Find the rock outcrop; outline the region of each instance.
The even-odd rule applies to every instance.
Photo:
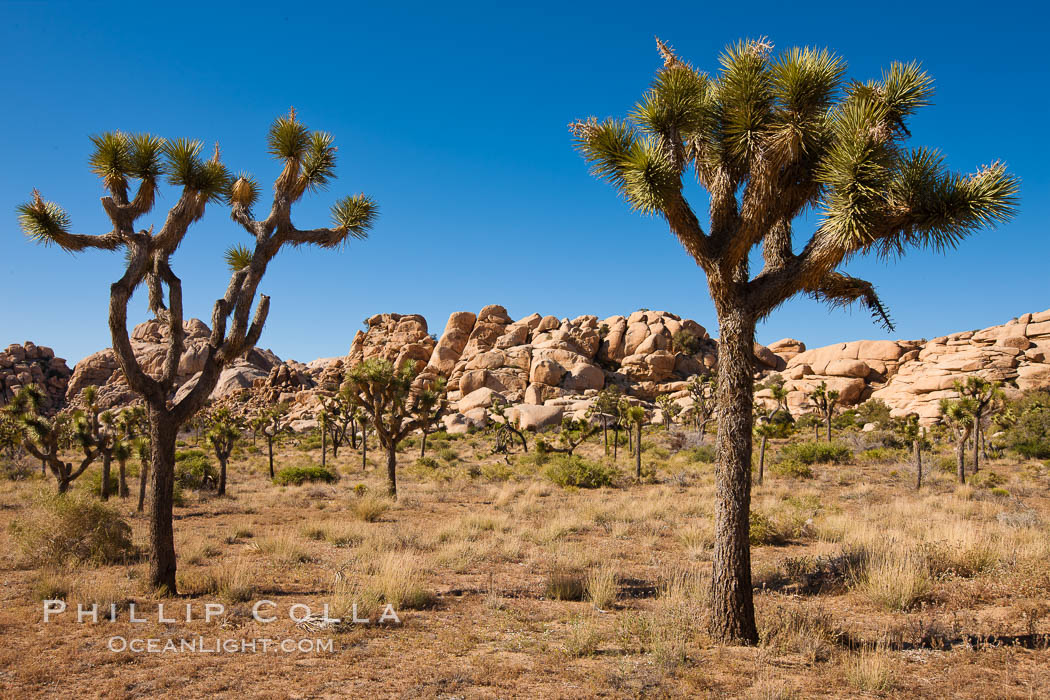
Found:
[[[509,415],[536,429],[560,422],[562,416],[584,417],[598,391],[614,384],[633,402],[652,410],[656,396],[668,393],[683,409],[691,404],[686,384],[692,376],[717,370],[717,343],[700,324],[667,312],[640,310],[626,316],[560,318],[535,313],[514,321],[503,306],[488,305],[476,313],[464,311],[451,314],[439,339],[430,334],[426,320],[420,315],[378,314],[367,319],[368,330],[356,333],[347,356],[308,363],[285,362],[269,351],[255,348],[223,372],[213,397],[230,397],[244,409],[285,401],[291,405],[293,418],[306,425],[320,404],[320,392],[336,392],[349,366],[379,356],[399,365],[413,363],[423,382],[440,376],[448,380],[450,411],[444,420],[449,431],[463,431],[488,424],[488,408],[498,401],[512,405]],[[883,400],[897,416],[916,412],[925,425],[936,421],[939,399],[954,396],[953,383],[973,374],[1002,383],[1009,393],[1050,386],[1050,310],[1021,316],[1001,325],[927,340],[861,340],[808,349],[803,342],[790,338],[754,347],[756,382],[778,372],[786,382],[788,407],[797,415],[811,410],[808,394],[821,383],[839,392],[839,403],[850,407],[871,398]],[[47,387],[53,409],[74,398],[86,384],[100,385],[104,407],[134,401],[109,348],[78,362],[72,373],[50,349],[28,344],[11,346],[0,354],[0,387],[5,399],[28,380]],[[186,323],[186,349],[179,361],[179,393],[188,391],[203,365],[210,329],[194,318]],[[162,325],[153,321],[137,326],[131,336],[135,353],[148,372],[159,373],[166,353]],[[757,393],[759,400],[773,401],[769,389]]]
[[[112,349],[108,348],[85,358],[76,364],[64,395],[68,401],[74,402],[85,386],[92,385],[99,386],[99,404],[104,408],[130,404],[138,397],[128,386]],[[281,364],[280,358],[268,350],[253,347],[245,356],[223,370],[212,397],[226,396],[252,386],[256,380],[265,379],[273,368]],[[176,399],[190,390],[204,366],[210,332],[209,327],[197,318],[184,321],[185,349],[180,357],[176,379]],[[155,319],[135,326],[130,336],[133,351],[144,371],[154,376],[160,375],[167,355],[166,328]]]
[[[0,405],[6,404],[20,388],[29,384],[34,384],[42,390],[44,397],[42,410],[50,414],[65,406],[65,393],[72,374],[64,359],[57,357],[51,348],[28,342],[21,344],[12,344],[0,353]]]

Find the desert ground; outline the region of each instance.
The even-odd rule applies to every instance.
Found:
[[[781,455],[811,433],[770,443],[763,483],[754,487],[751,532],[760,646],[720,647],[704,633],[713,532],[714,452],[685,426],[653,426],[643,436],[643,478],[638,481],[625,443],[606,456],[600,433],[576,451],[613,482],[599,489],[555,484],[564,456],[539,455],[533,442],[528,453],[494,454],[492,432],[429,436],[426,459],[419,459],[418,437],[405,440],[399,453],[399,499],[386,499],[386,462],[373,447],[364,470],[360,451],[345,446],[326,462],[339,481],[280,487],[269,480],[265,446],[243,439],[231,461],[227,496],[186,488],[174,513],[180,596],[164,599],[147,590],[145,558],[110,564],[48,560],[39,547],[71,535],[48,507],[55,480],[35,475],[5,483],[0,498],[0,573],[2,580],[0,686],[4,697],[382,697],[441,697],[1026,698],[1050,697],[1050,470],[1046,462],[993,454],[966,486],[958,485],[949,446],[936,443],[923,455],[927,473],[918,492],[908,450],[877,446],[860,430],[836,431],[837,462],[799,466]],[[258,639],[331,640],[330,649],[228,653],[110,651],[113,637],[166,639]],[[276,469],[320,463],[320,444],[310,435],[286,439],[277,449]],[[134,508],[137,482],[131,460],[132,497],[108,502],[130,525],[133,544],[145,550],[147,519]],[[76,622],[75,604],[117,605],[117,621]],[[288,612],[298,602],[319,614],[327,602],[330,621],[296,624]],[[272,600],[278,621],[264,624],[252,619],[253,601]],[[90,471],[73,486],[74,500],[97,503]],[[44,600],[67,600],[70,609],[44,623]],[[385,603],[392,603],[400,622],[375,623]],[[222,603],[225,612],[206,623],[202,614],[207,603]],[[177,622],[158,622],[157,604],[172,610]],[[347,623],[353,603],[369,625]],[[147,622],[128,622],[130,603]],[[195,437],[186,433],[179,449],[193,450]],[[180,620],[188,603],[193,621]]]

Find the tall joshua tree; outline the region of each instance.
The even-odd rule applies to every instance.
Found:
[[[711,627],[723,641],[756,642],[748,539],[751,471],[753,338],[756,323],[799,292],[836,305],[860,301],[888,327],[890,320],[872,284],[836,270],[857,254],[872,253],[892,259],[913,247],[947,250],[978,229],[1010,217],[1018,184],[999,162],[966,176],[946,171],[941,155],[927,148],[905,149],[908,117],[931,100],[932,80],[915,64],[893,63],[880,80],[844,83],[846,63],[826,50],[793,48],[774,56],[768,41],[742,41],[725,49],[717,75],[708,75],[688,64],[658,39],[664,64],[628,120],[585,120],[571,125],[579,150],[592,165],[594,175],[610,182],[635,210],[647,215],[659,214],[705,274],[719,323],[716,539],[713,562]],[[684,179],[690,174],[709,193],[709,217],[704,226],[686,198]],[[817,229],[800,250],[794,248],[792,222],[809,209],[816,209]],[[763,267],[756,275],[750,271],[750,251],[762,248]]]
[[[305,193],[325,189],[334,177],[336,150],[330,134],[311,131],[292,113],[272,123],[267,137],[269,152],[283,167],[274,184],[273,202],[262,219],[252,213],[261,189],[248,173],[233,177],[221,161],[217,145],[210,161],[201,156],[202,142],[181,139],[167,141],[154,135],[111,132],[92,137],[91,167],[108,192],[100,201],[113,229],[100,235],[72,234],[68,214],[34,190],[31,200],[18,208],[21,225],[29,239],[75,252],[93,249],[125,251],[125,273],[110,287],[109,324],[113,348],[129,386],[142,397],[147,408],[151,446],[150,493],[150,582],[159,589],[175,592],[176,566],[172,521],[176,431],[199,411],[215,387],[222,369],[258,342],[269,310],[269,297],[260,294],[253,317],[252,308],[261,281],[271,260],[286,246],[316,245],[325,248],[338,248],[351,238],[365,238],[378,212],[374,201],[361,194],[340,199],[333,207],[331,228],[301,229],[292,223],[291,208]],[[225,294],[214,303],[211,333],[202,370],[195,386],[177,402],[171,401],[184,342],[182,282],[173,271],[170,259],[209,204],[227,201],[233,219],[251,236],[252,246],[236,245],[225,252],[232,273]],[[166,329],[167,355],[161,371],[155,376],[146,372],[133,353],[127,326],[127,306],[133,292],[145,286],[151,311]],[[163,180],[180,190],[159,228],[136,223],[152,211]]]

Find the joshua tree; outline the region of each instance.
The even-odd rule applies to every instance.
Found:
[[[893,422],[894,429],[906,444],[910,443],[912,447],[914,460],[916,471],[916,489],[920,490],[922,486],[923,473],[922,469],[921,446],[921,435],[919,423],[919,417],[917,413],[912,413],[901,419],[897,420]]]
[[[713,559],[711,624],[714,635],[724,641],[756,642],[748,541],[752,442],[753,347],[755,324],[791,297],[803,293],[836,305],[860,301],[889,327],[889,318],[871,283],[836,271],[841,264],[865,252],[893,259],[913,247],[950,250],[970,233],[1010,217],[1018,184],[998,162],[969,176],[949,172],[937,151],[905,148],[908,118],[931,99],[933,82],[917,65],[894,63],[880,80],[844,83],[845,62],[823,49],[790,49],[774,57],[768,41],[741,41],[723,52],[720,72],[712,77],[694,68],[658,40],[664,64],[628,121],[588,119],[571,125],[579,148],[597,176],[610,182],[635,210],[647,215],[659,214],[705,274],[719,322],[716,537]],[[709,194],[709,217],[705,228],[686,198],[684,179],[691,173]],[[793,248],[792,222],[812,208],[817,228],[799,252]],[[761,245],[764,268],[753,276],[749,270],[750,252]]]
[[[226,494],[227,470],[230,455],[240,435],[239,424],[237,420],[227,408],[220,408],[213,412],[206,436],[207,442],[213,449],[220,466],[220,472],[217,495],[222,496]]]
[[[634,429],[634,452],[636,464],[636,477],[639,481],[642,476],[642,463],[641,459],[642,447],[642,428],[645,418],[645,410],[640,406],[627,406],[624,411],[625,422]]]
[[[777,433],[777,426],[770,421],[768,416],[756,419],[754,430],[755,434],[761,438],[759,454],[759,465],[757,479],[757,484],[762,484],[764,479],[764,466],[765,456],[768,438],[775,436]]]
[[[372,424],[381,445],[387,452],[388,495],[396,499],[397,495],[396,474],[396,450],[398,443],[420,426],[420,419],[412,417],[415,409],[412,393],[412,384],[416,374],[413,363],[409,362],[397,370],[390,361],[380,358],[371,358],[348,370],[346,378],[351,400],[363,410]]]
[[[512,441],[512,437],[516,437],[520,442],[524,453],[528,453],[528,444],[526,434],[520,427],[520,423],[518,419],[511,420],[506,414],[508,404],[496,398],[488,410],[492,422],[495,427],[495,439],[494,452],[509,452]]]
[[[598,431],[599,426],[585,419],[581,420],[568,416],[564,416],[559,430],[557,443],[551,443],[541,439],[536,442],[545,451],[566,454],[571,457],[579,446]]]
[[[339,447],[347,442],[347,438],[354,421],[353,405],[350,400],[348,387],[343,386],[335,396],[322,399],[322,404],[325,415],[325,421],[328,435],[330,435],[333,457],[337,459]],[[322,429],[322,437],[324,437],[324,429]]]
[[[965,484],[965,446],[973,431],[976,408],[974,399],[967,397],[955,400],[941,399],[940,404],[941,420],[949,428],[956,440],[957,473],[960,483]]]
[[[51,418],[45,417],[40,410],[44,396],[35,385],[26,385],[17,392],[5,409],[21,433],[23,445],[29,453],[46,465],[56,479],[58,494],[66,493],[71,483],[82,474],[99,457],[88,431],[88,424],[84,419],[77,420],[71,412],[63,411]],[[60,452],[70,444],[78,445],[83,450],[83,459],[74,470],[73,463],[62,461]]]
[[[279,440],[282,435],[290,431],[290,427],[287,418],[289,407],[286,402],[281,402],[263,412],[256,420],[260,421],[261,431],[267,444],[269,473],[271,480],[275,477],[273,450],[275,442]]]
[[[211,160],[201,158],[202,142],[180,139],[167,141],[152,135],[109,132],[94,137],[90,166],[108,192],[101,202],[113,230],[100,235],[71,234],[69,217],[58,205],[44,200],[36,190],[29,202],[19,207],[21,227],[32,240],[76,253],[87,249],[124,250],[126,262],[123,276],[111,286],[109,317],[112,346],[129,386],[146,401],[151,436],[150,584],[174,593],[176,565],[172,519],[175,443],[178,430],[199,411],[215,387],[223,368],[258,343],[269,308],[269,298],[261,295],[252,319],[252,302],[269,263],[283,247],[310,244],[337,249],[350,238],[364,238],[378,212],[373,201],[361,194],[345,198],[332,206],[333,227],[303,230],[292,224],[291,207],[306,193],[326,188],[334,176],[336,150],[330,134],[311,131],[296,119],[294,111],[274,121],[268,133],[269,153],[284,166],[274,185],[274,200],[264,218],[256,219],[252,212],[261,191],[251,175],[232,176],[220,159],[217,145]],[[233,220],[248,232],[254,247],[235,245],[225,253],[232,273],[226,292],[214,305],[211,334],[202,370],[193,388],[177,402],[170,402],[184,345],[182,285],[171,266],[171,258],[193,225],[204,216],[207,204],[228,201]],[[167,356],[158,377],[149,375],[135,358],[127,327],[127,307],[134,291],[145,285],[150,309],[166,330]],[[153,209],[160,184],[165,180],[181,190],[159,229],[135,223]],[[132,196],[132,182],[139,182]]]
[[[972,438],[973,442],[973,473],[979,472],[979,450],[983,432],[982,421],[992,415],[1002,403],[1003,393],[998,382],[991,382],[977,376],[971,376],[966,379],[965,383],[956,381],[954,385],[956,391],[962,396],[973,400],[972,406],[974,421]]]
[[[129,496],[129,491],[126,474],[126,464],[128,459],[132,456],[133,450],[132,444],[122,439],[119,439],[115,442],[112,453],[112,457],[118,463],[118,496],[123,499]]]
[[[600,391],[590,409],[592,415],[597,416],[601,424],[603,435],[604,449],[607,456],[609,451],[608,430],[610,421],[616,423],[617,408],[621,398],[621,392],[618,386],[610,385]]]
[[[828,390],[826,382],[822,381],[819,386],[813,389],[809,394],[809,398],[813,405],[817,413],[825,421],[827,434],[826,437],[829,443],[832,438],[832,421],[840,394],[837,390]]]
[[[119,469],[119,492],[121,498],[127,498],[129,494],[126,472],[126,461],[137,451],[135,442],[147,427],[145,411],[141,406],[133,406],[122,410],[118,416],[116,425],[118,440],[113,456],[118,461]]]
[[[708,423],[715,418],[716,410],[716,399],[715,395],[716,379],[713,375],[696,375],[690,381],[687,388],[693,400],[691,411],[695,428],[698,434],[699,441],[702,445]]]
[[[681,406],[674,401],[668,393],[657,397],[656,402],[661,411],[663,423],[666,430],[670,431],[672,424],[677,416],[681,411]]]
[[[446,396],[446,381],[444,377],[439,377],[427,387],[420,390],[416,399],[414,412],[418,424],[422,432],[420,457],[425,457],[426,441],[429,430],[447,405]]]
[[[149,476],[149,467],[151,460],[151,447],[148,435],[142,435],[134,440],[134,448],[140,462],[139,489],[139,494],[137,506],[137,512],[144,512],[146,492],[146,488]]]

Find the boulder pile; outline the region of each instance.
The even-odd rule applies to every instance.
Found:
[[[42,390],[44,397],[42,409],[50,414],[65,406],[65,394],[72,372],[67,365],[65,359],[57,357],[51,348],[37,345],[28,341],[22,344],[12,344],[0,353],[0,405],[6,404],[21,387],[32,383]]]
[[[447,430],[462,431],[487,424],[491,405],[506,402],[508,416],[533,429],[558,424],[564,415],[583,418],[600,390],[615,385],[633,402],[647,407],[654,422],[663,418],[654,403],[657,396],[668,394],[685,409],[693,402],[687,389],[690,378],[717,370],[717,343],[700,323],[663,311],[640,310],[626,316],[559,318],[536,313],[514,321],[503,306],[489,304],[477,313],[462,311],[451,314],[439,338],[431,334],[422,315],[378,314],[366,320],[367,330],[357,332],[346,357],[315,360],[307,364],[282,360],[269,351],[255,348],[223,372],[213,396],[251,407],[287,401],[298,425],[311,425],[322,393],[335,393],[348,367],[378,356],[396,364],[413,363],[422,383],[443,376],[447,381],[450,411],[444,419]],[[925,425],[937,421],[939,399],[954,396],[953,383],[973,374],[1002,383],[1009,394],[1050,385],[1050,310],[1021,316],[1001,325],[927,340],[861,340],[808,349],[803,342],[789,337],[754,349],[756,383],[778,373],[784,380],[789,408],[796,415],[810,411],[809,392],[822,383],[839,392],[839,404],[850,407],[872,398],[884,401],[896,416],[917,413]],[[74,398],[85,385],[99,385],[103,407],[133,402],[112,350],[106,349],[81,360],[72,373],[50,349],[28,344],[11,346],[0,354],[0,390],[6,400],[28,380],[47,387],[54,408]],[[202,321],[186,321],[186,350],[180,358],[176,399],[189,390],[203,366],[210,330]],[[152,320],[135,328],[131,340],[137,357],[149,373],[159,373],[166,351],[163,326]],[[773,401],[769,389],[757,392],[758,400]]]

